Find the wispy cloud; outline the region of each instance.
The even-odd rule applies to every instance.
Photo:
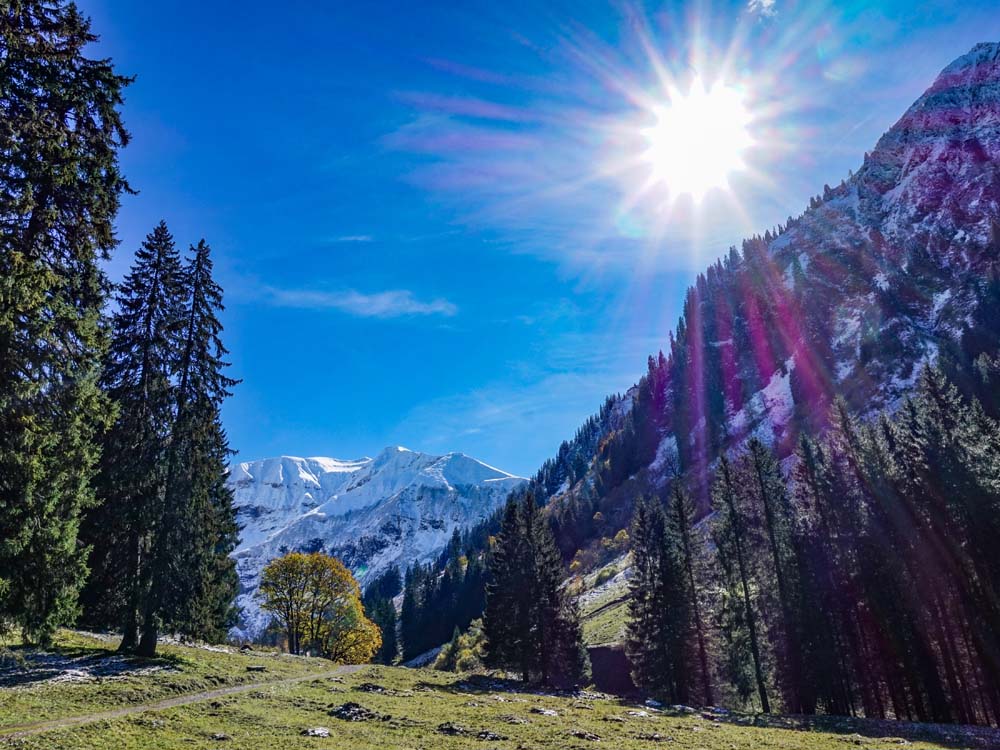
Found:
[[[586,418],[598,408],[606,394],[628,387],[635,377],[623,373],[616,378],[596,378],[575,373],[547,375],[536,381],[513,384],[495,382],[471,391],[438,398],[418,405],[403,417],[396,429],[398,439],[406,438],[432,451],[461,450],[492,464],[522,475],[531,475],[543,460],[557,452],[559,441],[573,434]],[[497,440],[497,435],[518,435],[516,440]]]
[[[333,238],[331,242],[340,243],[365,243],[372,242],[374,238],[370,235],[364,234],[360,234],[356,235],[345,235]]]
[[[426,300],[417,299],[410,290],[390,290],[368,294],[351,289],[335,291],[300,289],[285,289],[265,287],[267,301],[273,306],[291,308],[318,310],[336,310],[358,317],[389,319],[401,317],[437,315],[451,317],[458,312],[457,306],[448,300],[441,298]]]
[[[428,93],[407,92],[399,95],[401,99],[427,112],[436,112],[447,115],[505,122],[526,122],[536,120],[539,116],[523,108],[513,107],[481,99],[466,97],[447,96]]]
[[[561,441],[574,434],[586,418],[598,410],[606,396],[629,389],[645,366],[646,356],[663,345],[663,338],[599,334],[565,335],[537,354],[531,349],[512,353],[515,358],[503,364],[505,379],[491,381],[473,389],[439,397],[418,404],[403,417],[391,439],[396,442],[410,441],[432,451],[461,450],[491,464],[524,476],[532,475],[545,459],[555,455]],[[498,440],[499,435],[515,435],[517,440]]]
[[[777,12],[776,5],[776,0],[748,0],[747,8],[750,13],[758,15],[762,17],[771,17],[775,16]]]

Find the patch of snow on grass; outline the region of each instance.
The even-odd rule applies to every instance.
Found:
[[[80,683],[113,680],[123,680],[128,678],[181,671],[174,666],[160,664],[152,665],[117,654],[102,656],[89,655],[73,657],[57,653],[39,651],[25,655],[26,669],[17,666],[0,669],[0,687],[24,687],[48,684]]]

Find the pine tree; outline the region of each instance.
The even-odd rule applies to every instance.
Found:
[[[371,600],[366,599],[364,607],[367,615],[379,628],[382,634],[381,646],[374,656],[373,661],[384,664],[392,664],[395,660],[398,653],[397,620],[396,611],[391,599],[379,598]]]
[[[420,655],[425,650],[424,643],[421,592],[424,570],[419,564],[415,564],[406,570],[400,618],[401,616],[400,643],[403,661],[408,661]]]
[[[871,617],[865,615],[867,593],[874,588],[868,557],[879,552],[879,543],[868,544],[866,483],[860,462],[861,444],[856,422],[850,415],[845,401],[838,397],[831,406],[830,428],[825,438],[825,448],[819,456],[821,469],[820,484],[822,502],[816,506],[822,529],[819,541],[826,542],[827,557],[836,580],[835,607],[852,672],[856,676],[859,700],[865,715],[882,717],[888,715],[887,695],[897,718],[906,715],[904,704],[896,686],[901,684],[890,658],[878,648],[879,634],[872,632]]]
[[[506,504],[500,530],[491,544],[484,616],[484,632],[486,640],[486,662],[489,667],[519,670],[525,683],[529,680],[535,654],[530,651],[532,623],[531,602],[529,588],[531,571],[527,547],[527,534],[518,500],[512,496]]]
[[[770,591],[777,600],[777,612],[772,618],[769,629],[771,641],[778,656],[778,672],[786,710],[801,714],[802,672],[803,668],[801,651],[799,597],[799,580],[793,535],[794,519],[789,495],[777,461],[770,449],[755,437],[749,439],[742,463],[749,482],[740,484],[748,499],[748,506],[762,524],[768,553],[758,575],[762,583],[761,589]]]
[[[822,446],[806,436],[802,436],[797,452],[792,484],[794,488],[794,502],[801,515],[796,544],[801,581],[799,605],[804,664],[801,700],[803,713],[811,713],[820,704],[831,714],[847,714],[852,712],[855,702],[849,647],[850,604],[845,583],[846,563],[838,561],[838,553],[848,559],[850,555],[849,540],[838,540],[829,521],[828,460]]]
[[[728,458],[721,456],[712,495],[717,515],[713,531],[727,589],[731,592],[735,607],[731,609],[735,616],[730,620],[731,626],[745,627],[747,643],[753,663],[753,677],[763,713],[771,713],[765,676],[762,635],[759,626],[759,604],[755,602],[755,589],[752,584],[752,556],[755,543],[752,537],[751,520],[742,504],[732,468]],[[726,634],[729,644],[740,643],[740,634],[731,632]],[[734,675],[740,660],[740,653],[730,659],[731,671]]]
[[[882,431],[899,468],[894,472],[895,503],[905,510],[904,520],[887,515],[892,508],[879,506],[880,517],[894,523],[896,536],[909,540],[904,574],[912,583],[901,590],[908,592],[919,579],[922,591],[918,600],[909,602],[917,629],[914,670],[920,674],[930,717],[946,721],[954,711],[965,721],[998,708],[1000,634],[1000,587],[996,585],[1000,559],[995,544],[1000,506],[1000,447],[996,423],[988,418],[979,404],[969,406],[940,370],[927,368],[919,375],[916,397],[905,403],[897,418]],[[978,673],[975,678],[984,686],[974,692],[963,686],[968,668]],[[963,644],[959,632],[964,629],[971,635],[970,644]],[[977,698],[983,707],[978,711],[973,707]],[[945,675],[946,685],[939,684],[939,675]]]
[[[664,514],[659,503],[641,497],[635,508],[630,536],[632,549],[632,577],[629,583],[629,618],[626,628],[626,653],[632,668],[632,678],[637,687],[654,695],[669,696],[672,700],[673,669],[669,650],[671,645],[666,628],[665,618],[670,604],[665,598],[663,557],[666,549]]]
[[[144,623],[154,577],[155,543],[163,529],[170,442],[175,416],[175,396],[172,375],[176,368],[179,337],[183,328],[185,295],[181,263],[172,238],[163,221],[147,237],[136,254],[135,262],[117,295],[118,308],[113,318],[113,334],[103,376],[104,388],[118,407],[118,416],[105,441],[97,483],[101,505],[87,516],[86,539],[93,547],[90,561],[93,572],[86,588],[87,622],[101,626],[116,625],[123,629],[122,651],[132,651],[138,646],[140,625],[155,626],[154,622]]]
[[[684,490],[679,478],[674,479],[672,497],[666,516],[666,530],[668,541],[675,548],[681,575],[680,588],[687,604],[686,609],[696,636],[698,669],[702,687],[702,697],[705,705],[712,705],[714,701],[712,687],[711,669],[709,665],[707,637],[702,611],[699,581],[699,567],[704,554],[701,539],[694,529],[695,507],[689,496]],[[695,669],[690,669],[689,673],[693,674]]]
[[[525,682],[537,675],[544,684],[571,685],[579,684],[589,671],[578,610],[561,586],[564,573],[560,556],[547,521],[530,492],[521,500],[512,497],[506,506],[501,527],[491,550],[483,630],[486,640],[486,663],[491,666],[519,671]]]
[[[482,616],[485,604],[486,571],[482,555],[474,551],[467,551],[465,573],[456,603],[456,624],[461,628],[465,628],[474,620]]]
[[[110,61],[87,58],[85,50],[97,38],[74,4],[26,0],[0,9],[0,390],[0,619],[17,623],[28,641],[48,642],[55,628],[74,619],[77,609],[77,595],[85,574],[86,549],[76,541],[81,512],[94,502],[91,480],[98,457],[100,436],[110,420],[110,407],[97,385],[106,336],[100,315],[107,293],[107,281],[99,265],[116,246],[113,224],[121,193],[130,189],[119,171],[118,151],[129,140],[118,111],[129,79],[116,74]]]
[[[700,617],[694,580],[695,546],[687,514],[693,510],[682,494],[673,497],[667,509],[657,500],[641,500],[636,509],[632,527],[633,576],[630,582],[630,618],[627,628],[626,651],[633,668],[633,679],[639,688],[674,703],[689,703],[696,682],[702,682],[703,695],[710,696],[706,644],[695,618]]]
[[[548,521],[534,500],[534,496],[529,494],[522,503],[523,527],[528,534],[529,559],[533,562],[532,579],[536,623],[535,649],[538,654],[542,683],[563,686],[576,686],[589,674],[589,663],[583,639],[579,613],[575,600],[566,594],[561,585],[565,575],[565,570]]]
[[[398,566],[392,566],[368,585],[365,590],[363,605],[368,616],[380,629],[382,636],[382,643],[372,660],[378,663],[393,664],[399,652],[398,623],[397,614],[393,599],[402,589],[402,580]]]
[[[203,239],[193,250],[182,275],[187,300],[182,329],[178,338],[180,353],[175,376],[176,415],[167,456],[165,500],[154,549],[152,580],[143,619],[146,626],[140,651],[155,652],[156,627],[173,627],[191,636],[214,640],[221,638],[236,619],[234,601],[239,584],[231,554],[238,541],[238,528],[231,489],[226,485],[227,465],[232,454],[220,418],[220,407],[237,381],[224,375],[226,350],[219,337],[223,327],[216,316],[223,310],[222,291],[212,274],[213,268],[209,246]]]

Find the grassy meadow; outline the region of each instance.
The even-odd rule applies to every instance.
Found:
[[[227,748],[240,749],[318,748],[400,750],[488,747],[498,750],[527,750],[531,748],[687,748],[694,750],[875,748],[882,750],[904,746],[915,749],[996,747],[1000,736],[990,730],[821,717],[810,719],[651,707],[596,693],[557,694],[534,692],[514,683],[483,676],[372,666],[331,674],[335,666],[328,662],[261,652],[245,654],[178,645],[164,645],[161,659],[122,663],[114,653],[114,641],[63,631],[52,651],[44,655],[15,648],[0,670],[0,747],[39,750]],[[139,706],[171,697],[240,685],[258,681],[261,686],[242,693],[70,727],[53,727],[35,735],[9,736],[17,726],[134,705]],[[293,684],[266,684],[291,678],[306,678]],[[305,732],[322,728],[329,736],[308,736]],[[265,672],[247,671],[248,666],[265,666]]]

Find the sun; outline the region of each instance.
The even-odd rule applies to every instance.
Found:
[[[643,161],[649,165],[651,181],[663,185],[673,197],[688,193],[697,203],[712,189],[728,189],[730,175],[746,168],[744,157],[746,151],[753,143],[750,131],[751,116],[741,91],[720,81],[707,88],[700,78],[694,78],[686,95],[673,88],[669,93],[667,104],[653,108],[654,124],[642,131],[646,148],[642,155]]]

